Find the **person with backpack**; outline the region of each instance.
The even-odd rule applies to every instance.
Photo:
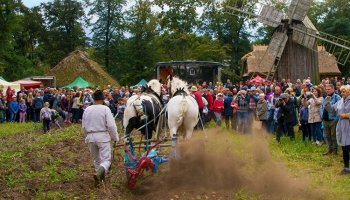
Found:
[[[43,127],[44,133],[48,133],[46,132],[50,131],[50,126],[52,114],[51,108],[50,110],[49,106],[50,106],[49,102],[45,102],[44,105],[44,106],[40,111],[40,119],[41,119],[43,123]]]

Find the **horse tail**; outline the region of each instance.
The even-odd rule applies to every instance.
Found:
[[[187,100],[185,95],[182,95],[183,98],[182,99],[180,103],[180,112],[178,116],[178,120],[177,122],[178,124],[182,124],[184,116],[188,109],[188,107]]]

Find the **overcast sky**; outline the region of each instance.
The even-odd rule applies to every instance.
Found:
[[[51,0],[22,0],[23,4],[28,7],[30,8],[36,6],[40,5],[40,3],[44,2],[48,2]]]

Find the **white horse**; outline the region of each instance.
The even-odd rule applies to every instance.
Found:
[[[176,77],[171,77],[171,75],[168,79],[168,83],[167,85],[170,90],[170,93],[172,97],[167,104],[168,121],[168,125],[170,130],[170,134],[171,138],[176,140],[177,136],[182,134],[185,139],[191,139],[194,128],[197,124],[199,119],[199,110],[198,105],[195,99],[191,96],[188,90],[188,86],[186,82]]]
[[[141,133],[146,136],[146,139],[151,139],[154,131],[158,132],[159,127],[158,123],[163,107],[161,97],[161,84],[158,80],[154,79],[147,83],[145,91],[140,94],[131,96],[126,103],[124,114],[123,122],[125,129],[124,136],[129,136],[133,129],[140,129]]]

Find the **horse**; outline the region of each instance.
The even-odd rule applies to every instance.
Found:
[[[199,119],[199,110],[198,105],[196,101],[190,94],[187,83],[179,78],[170,76],[168,79],[167,87],[168,85],[170,95],[172,96],[167,104],[168,124],[170,131],[170,135],[172,139],[176,143],[177,136],[184,132],[182,136],[186,139],[191,139],[194,128],[197,124]]]
[[[153,131],[159,132],[158,131],[160,127],[158,124],[161,113],[163,108],[161,96],[161,87],[162,85],[158,80],[154,79],[149,81],[143,89],[142,93],[133,95],[127,100],[124,113],[124,117],[123,121],[125,129],[124,134],[125,138],[128,140],[133,129],[140,129],[140,132],[145,136],[147,140],[151,139],[153,135]]]

